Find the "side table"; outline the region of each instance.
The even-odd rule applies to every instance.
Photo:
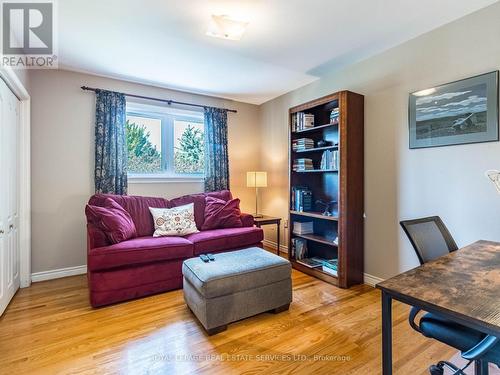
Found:
[[[277,227],[277,255],[281,254],[280,253],[280,228],[281,218],[263,215],[262,217],[256,217],[254,218],[254,222],[255,226],[260,228],[263,225],[268,225],[275,224]]]

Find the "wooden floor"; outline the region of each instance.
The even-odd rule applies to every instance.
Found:
[[[88,302],[86,276],[78,276],[37,283],[18,292],[0,321],[0,374],[246,374],[380,374],[381,363],[380,306],[378,291],[368,286],[360,286],[347,290],[340,289],[301,273],[293,271],[293,302],[289,311],[276,315],[266,313],[229,325],[229,330],[209,338],[184,303],[181,290],[171,292],[99,309],[92,309]],[[394,319],[394,347],[396,374],[426,374],[428,365],[438,360],[452,358],[454,351],[445,346],[424,338],[410,329],[407,323],[408,307],[395,302]]]

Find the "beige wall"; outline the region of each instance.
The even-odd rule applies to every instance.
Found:
[[[409,92],[499,69],[500,65],[500,44],[497,39],[500,34],[500,3],[485,9],[362,62],[333,73],[320,80],[264,104],[261,108],[262,126],[262,167],[270,172],[270,188],[264,189],[264,212],[287,217],[287,111],[289,107],[343,89],[348,89],[365,95],[365,212],[365,273],[385,278],[417,265],[417,260],[409,243],[397,225],[403,219],[429,215],[440,215],[461,247],[478,239],[500,240],[500,198],[492,185],[484,176],[484,170],[500,168],[500,146],[498,142],[416,150],[408,150],[407,104]]]
[[[500,44],[497,37],[500,33],[500,3],[485,9],[362,62],[332,73],[313,83],[275,99],[259,107],[245,104],[65,71],[32,71],[21,80],[28,82],[32,101],[32,198],[33,246],[32,269],[36,272],[85,264],[85,222],[83,208],[93,189],[93,151],[94,95],[79,89],[82,84],[114,90],[236,108],[239,114],[229,114],[229,145],[232,191],[242,198],[242,210],[253,211],[253,192],[245,187],[245,171],[255,169],[268,170],[269,187],[262,190],[262,212],[287,218],[288,152],[287,147],[287,112],[289,107],[342,89],[347,89],[365,94],[365,192],[365,208],[367,217],[365,223],[365,272],[383,279],[416,265],[417,261],[409,244],[398,226],[400,219],[437,214],[444,219],[460,246],[481,239],[500,240],[499,220],[500,198],[482,174],[486,169],[500,168],[500,142],[415,150],[408,150],[407,110],[408,92],[486,72],[500,69]],[[202,190],[200,183],[176,184],[134,184],[129,187],[129,193],[170,197]],[[274,241],[274,230],[266,229],[266,238]]]
[[[30,70],[28,70],[24,69],[24,70],[19,69],[15,69],[13,70],[15,74],[19,79],[24,87],[29,93],[30,90]]]
[[[93,190],[95,95],[91,92],[84,92],[79,87],[83,85],[156,97],[162,97],[209,105],[238,109],[238,114],[228,113],[231,190],[242,199],[242,210],[252,211],[252,191],[245,187],[245,171],[255,169],[259,167],[260,130],[257,106],[215,98],[185,93],[71,72],[43,70],[30,72],[30,93],[32,97],[32,273],[86,264],[86,237],[84,207]],[[169,184],[135,184],[128,187],[131,194],[171,197],[202,191],[201,183],[173,183]]]

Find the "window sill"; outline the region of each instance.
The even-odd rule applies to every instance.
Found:
[[[199,175],[175,176],[169,175],[147,174],[128,174],[128,184],[148,184],[171,183],[203,183],[204,177]]]

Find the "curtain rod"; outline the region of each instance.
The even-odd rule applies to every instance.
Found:
[[[126,96],[131,97],[150,100],[162,102],[169,104],[167,105],[176,104],[189,106],[196,107],[200,107],[202,108],[209,107],[221,109],[225,109],[228,112],[237,113],[237,110],[229,109],[222,108],[218,107],[207,106],[203,105],[184,102],[177,101],[168,99],[164,99],[151,97],[132,94],[124,93],[119,93]],[[84,86],[80,86],[82,90],[93,91],[95,92],[101,89]]]

